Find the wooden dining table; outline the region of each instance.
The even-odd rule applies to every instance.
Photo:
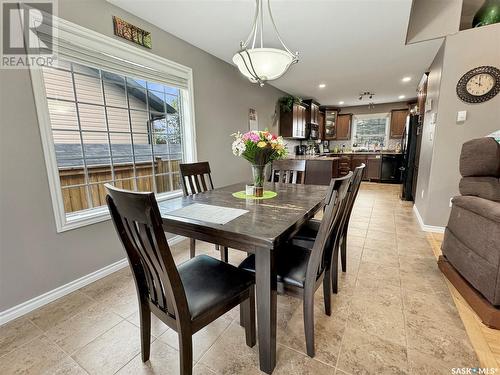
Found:
[[[164,229],[167,232],[255,254],[256,262],[256,289],[259,354],[260,369],[270,375],[275,367],[276,359],[277,288],[275,256],[276,250],[290,239],[306,221],[312,218],[322,207],[328,186],[272,183],[265,184],[264,189],[276,192],[277,196],[270,199],[242,199],[233,197],[232,193],[245,190],[245,183],[238,183],[190,196],[167,200],[159,203]],[[220,224],[171,215],[168,213],[195,203],[247,210],[248,212],[224,224]]]

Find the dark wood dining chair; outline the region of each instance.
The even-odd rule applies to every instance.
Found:
[[[343,273],[346,272],[346,248],[348,224],[354,203],[358,193],[362,177],[365,164],[361,164],[360,166],[356,167],[354,173],[350,172],[347,176],[335,180],[337,184],[347,179],[349,180],[346,197],[341,208],[342,214],[340,224],[340,229],[337,237],[331,239],[330,244],[333,248],[332,255],[331,279],[332,283],[332,293],[338,293],[338,257],[340,252]],[[307,248],[311,248],[316,238],[321,220],[311,219],[299,231],[294,237],[293,242]]]
[[[141,193],[122,190],[106,184],[108,194],[106,198],[115,228],[126,252],[135,283],[139,305],[142,362],[146,362],[150,355],[151,312],[179,335],[180,375],[192,375],[192,335],[236,306],[240,304],[240,316],[245,330],[247,346],[253,347],[256,343],[255,318],[254,276],[245,271],[206,255],[197,256],[176,267],[165,234],[158,206],[153,193]]]
[[[273,182],[300,184],[305,184],[305,178],[306,160],[283,159],[285,160],[279,160],[273,161],[272,165],[271,180]]]
[[[209,162],[198,162],[196,163],[187,163],[179,164],[180,171],[184,196],[193,195],[214,189]],[[228,263],[228,248],[217,245],[215,245],[217,251],[220,251],[221,260]],[[190,238],[190,257],[193,258],[196,252],[196,243],[195,239]]]
[[[323,218],[321,222],[318,234],[311,250],[295,245],[290,242],[279,248],[276,254],[277,288],[279,294],[285,294],[302,299],[303,303],[305,337],[306,341],[307,353],[311,358],[315,355],[314,332],[314,294],[321,284],[323,285],[325,310],[326,315],[331,315],[331,283],[330,279],[331,247],[328,242],[330,238],[337,236],[340,229],[340,213],[339,209],[346,195],[348,181],[336,191],[332,186],[336,183],[332,179],[326,199],[326,204]],[[239,267],[250,272],[255,272],[255,255],[250,255],[241,263]]]
[[[340,235],[340,248],[342,271],[346,273],[347,260],[346,256],[347,244],[347,236],[348,228],[353,207],[357,197],[361,183],[365,165],[363,162],[362,164],[355,168],[353,178],[349,187],[348,194],[347,206],[345,212],[342,225],[342,229]]]

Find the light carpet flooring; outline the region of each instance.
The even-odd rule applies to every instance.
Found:
[[[316,354],[314,360],[305,354],[301,301],[288,297],[278,297],[278,337],[276,375],[316,374],[450,374],[452,368],[477,367],[479,363],[444,279],[438,269],[431,242],[419,228],[410,204],[398,200],[399,186],[363,183],[352,215],[348,240],[348,271],[340,276],[340,291],[333,297],[332,317],[325,316],[320,288],[316,294],[315,318]],[[139,324],[134,283],[127,267],[5,325],[0,328],[0,374],[178,374],[177,334],[157,320],[153,319],[151,360],[143,364],[140,357]],[[219,374],[259,374],[257,347],[249,348],[245,345],[244,330],[238,324],[239,312],[235,309],[196,334],[194,338],[194,373],[198,375]],[[172,247],[177,263],[188,258],[188,240]],[[219,257],[212,245],[197,242],[197,252]],[[246,254],[230,249],[230,262],[237,265]]]

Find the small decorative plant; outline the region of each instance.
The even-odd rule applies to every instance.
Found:
[[[232,144],[232,150],[234,155],[242,157],[251,163],[252,167],[255,189],[255,196],[261,197],[263,193],[264,173],[266,165],[274,160],[283,159],[287,154],[287,150],[281,136],[277,136],[266,130],[264,131],[252,131],[242,134],[239,132],[232,135],[235,139]]]

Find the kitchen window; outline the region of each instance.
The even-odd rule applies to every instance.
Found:
[[[382,148],[387,145],[387,141],[389,136],[389,120],[390,116],[388,112],[380,114],[358,115],[354,116],[353,135],[353,147],[368,148],[378,147]]]
[[[109,219],[105,198],[106,192],[104,184],[109,183],[120,188],[137,191],[154,191],[160,200],[182,195],[179,163],[196,160],[193,116],[191,70],[168,61],[127,46],[128,53],[118,47],[120,43],[112,39],[103,44],[108,38],[88,30],[88,53],[85,53],[85,45],[75,53],[65,53],[64,44],[71,41],[65,39],[64,26],[80,32],[80,28],[61,20],[63,29],[59,31],[59,53],[57,65],[32,71],[32,76],[57,227],[58,232]],[[107,49],[104,61],[96,46],[92,36],[99,39],[100,47]],[[174,72],[160,68],[158,62],[175,68]],[[156,64],[150,65],[151,59],[156,59]],[[80,38],[86,34],[79,33]]]

